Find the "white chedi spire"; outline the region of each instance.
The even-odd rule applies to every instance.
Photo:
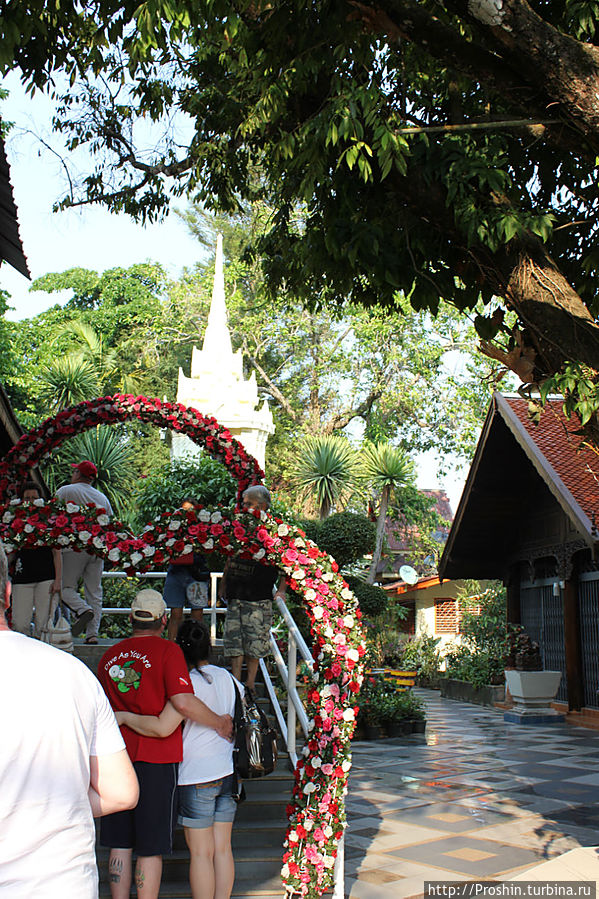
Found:
[[[271,412],[266,401],[259,406],[258,390],[254,371],[247,380],[243,374],[243,357],[241,351],[233,352],[228,323],[224,283],[222,235],[218,234],[217,239],[213,292],[207,325],[201,350],[193,346],[190,377],[186,377],[179,368],[177,402],[197,409],[204,414],[213,416],[232,433],[257,460],[263,468],[267,438],[275,429]],[[183,435],[174,434],[171,453],[176,457],[188,453],[197,453],[197,447]]]
[[[223,237],[220,232],[217,237],[214,280],[210,310],[202,347],[202,352],[208,356],[219,359],[223,362],[223,356],[227,358],[232,355],[232,348],[228,322],[225,294],[223,256]]]

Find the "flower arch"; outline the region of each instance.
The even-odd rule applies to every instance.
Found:
[[[118,394],[80,403],[43,422],[40,426],[24,434],[0,464],[0,499],[5,496],[11,485],[21,483],[27,476],[28,471],[49,455],[68,438],[102,424],[110,425],[134,419],[184,434],[215,458],[223,463],[237,482],[239,497],[249,485],[263,481],[264,473],[257,462],[231,434],[212,417],[205,416],[195,409],[141,396]]]
[[[357,600],[339,574],[336,562],[309,540],[302,530],[270,515],[211,508],[165,513],[136,536],[97,507],[39,500],[28,504],[17,499],[7,500],[6,491],[11,479],[25,477],[27,470],[73,433],[99,423],[111,423],[135,417],[164,426],[165,414],[174,429],[186,433],[223,461],[238,482],[240,492],[263,472],[226,430],[194,410],[140,397],[108,397],[71,408],[23,437],[0,465],[0,537],[8,549],[41,546],[67,547],[92,553],[121,565],[130,574],[147,571],[193,550],[242,555],[278,567],[285,575],[289,586],[301,595],[312,627],[314,668],[306,705],[311,734],[296,767],[292,801],[287,808],[289,821],[282,873],[287,891],[312,899],[331,889],[338,843],[345,826],[345,797],[351,761],[350,743],[357,712],[354,701],[363,680],[364,643]]]

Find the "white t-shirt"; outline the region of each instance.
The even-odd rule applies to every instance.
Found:
[[[90,779],[90,756],[105,756],[124,750],[123,740],[103,690],[94,675],[80,662],[67,653],[14,632],[0,631],[0,836],[0,896],[7,899],[98,899],[98,879],[95,856],[95,830],[88,794]]]
[[[78,483],[64,485],[57,490],[56,495],[58,499],[65,503],[69,501],[77,504],[81,506],[92,504],[99,508],[104,508],[110,516],[114,514],[110,503],[107,497],[100,491],[95,488],[90,484],[83,482],[76,482]]]
[[[178,784],[204,783],[224,777],[233,772],[233,743],[219,736],[216,731],[188,720],[185,724],[183,734],[183,760],[179,767]],[[195,668],[190,671],[191,680],[195,695],[200,699],[212,710],[219,715],[228,714],[233,716],[235,705],[235,692],[232,676],[223,668],[211,665],[202,666],[202,675]],[[239,688],[243,693],[243,686],[238,683]]]

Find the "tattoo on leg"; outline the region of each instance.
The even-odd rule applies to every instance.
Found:
[[[109,878],[110,882],[115,883],[120,883],[123,868],[123,864],[122,860],[118,858],[110,859],[109,868]]]
[[[145,881],[145,876],[144,872],[139,869],[138,867],[135,875],[135,879],[137,890],[141,890],[143,888]]]

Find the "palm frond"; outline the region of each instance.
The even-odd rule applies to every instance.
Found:
[[[41,396],[52,411],[58,411],[84,400],[93,398],[98,394],[99,384],[95,370],[89,362],[76,355],[66,355],[55,359],[42,370],[41,375],[42,383]]]
[[[322,518],[326,518],[337,504],[348,499],[355,490],[359,480],[359,467],[356,451],[344,438],[326,435],[307,437],[300,446],[297,456],[297,469],[293,481],[295,486],[305,497],[310,496],[315,500]]]
[[[376,444],[368,443],[362,448],[361,457],[364,475],[369,484],[376,492],[380,492],[386,487],[392,490],[406,485],[411,479],[413,472],[413,464],[403,450],[386,442],[381,442]]]

